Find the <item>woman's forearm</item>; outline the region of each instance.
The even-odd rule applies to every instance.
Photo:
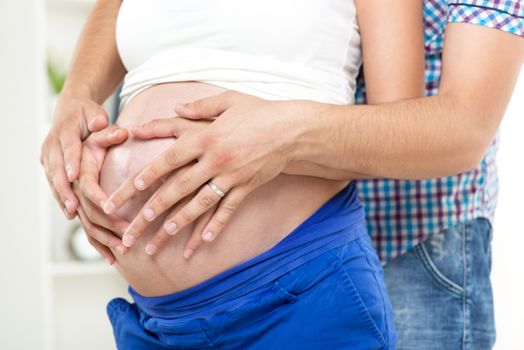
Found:
[[[126,72],[117,50],[115,35],[116,20],[121,3],[121,0],[98,0],[93,10],[89,16],[80,36],[76,47],[69,74],[61,94],[87,98],[101,104],[115,89],[122,80]]]

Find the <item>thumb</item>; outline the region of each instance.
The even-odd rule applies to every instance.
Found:
[[[109,121],[107,112],[99,105],[95,103],[89,104],[91,105],[86,106],[84,112],[84,116],[89,132],[94,132],[99,131],[105,128],[109,125]]]
[[[232,91],[229,91],[210,97],[183,104],[177,104],[174,108],[175,112],[180,116],[189,119],[214,119],[218,117],[227,110],[232,107],[237,93]]]

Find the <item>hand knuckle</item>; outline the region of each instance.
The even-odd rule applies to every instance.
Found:
[[[169,208],[171,205],[169,198],[167,198],[165,194],[161,193],[155,199],[156,203],[162,208]]]
[[[179,156],[177,151],[173,149],[171,149],[165,152],[165,162],[170,166],[174,166],[178,164],[178,162]]]
[[[190,193],[191,189],[191,181],[189,178],[185,177],[181,177],[176,181],[175,186],[176,191],[181,195],[185,195],[184,196]]]
[[[237,208],[238,206],[238,202],[234,200],[228,200],[230,201],[225,201],[222,207],[222,208],[224,212],[225,213],[229,215],[233,213]]]
[[[223,217],[217,217],[213,219],[213,226],[217,228],[217,229],[221,229],[224,228],[227,222],[225,218]]]
[[[199,201],[199,205],[202,207],[206,208],[212,205],[213,204],[213,200],[210,195],[205,194],[201,196],[200,195]]]
[[[179,214],[180,221],[184,224],[186,224],[191,222],[194,220],[194,216],[189,212],[184,210],[182,210]]]

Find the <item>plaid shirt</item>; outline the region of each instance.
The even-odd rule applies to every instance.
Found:
[[[498,146],[498,134],[479,166],[470,172],[451,177],[419,181],[406,181],[387,179],[358,181],[360,197],[365,206],[368,229],[381,260],[385,263],[408,251],[434,233],[440,232],[461,222],[480,217],[493,219],[498,186],[496,164],[496,153]],[[451,22],[471,23],[497,29],[524,37],[524,0],[424,0],[424,23],[426,66],[426,96],[437,95],[440,79],[445,25]],[[360,78],[356,95],[356,103],[365,103],[365,85]]]

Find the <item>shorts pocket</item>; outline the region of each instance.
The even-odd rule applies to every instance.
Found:
[[[264,320],[274,317],[280,310],[297,301],[298,297],[285,289],[276,281],[275,281],[254,292],[242,297],[231,301],[223,306],[223,311],[201,321],[203,329],[209,339],[215,346],[219,347],[227,343],[228,348],[242,348],[241,343],[249,340],[252,336],[247,335],[243,330],[256,329],[255,324],[264,322]]]
[[[341,283],[348,294],[348,300],[352,302],[357,309],[356,314],[352,316],[358,318],[360,323],[373,335],[380,345],[381,349],[387,342],[385,335],[389,338],[387,307],[384,303],[382,292],[376,282],[372,271],[369,271],[369,277],[363,285],[361,276],[359,279],[360,283],[354,281],[352,277],[352,271],[339,261],[335,262],[339,270],[339,283]],[[356,283],[361,284],[357,287]]]

